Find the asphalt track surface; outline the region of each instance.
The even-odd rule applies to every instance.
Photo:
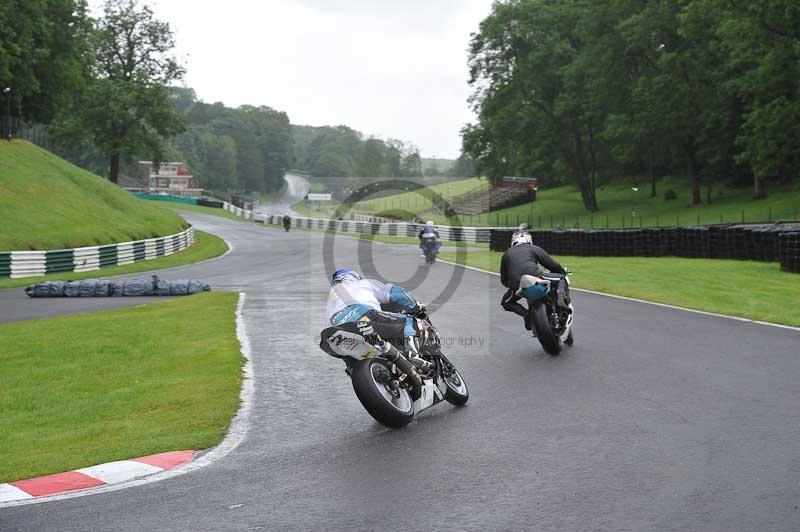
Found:
[[[367,259],[370,249],[378,275],[405,282],[417,271],[423,282],[409,281],[422,301],[434,301],[454,275],[463,274],[451,298],[434,309],[433,319],[451,346],[446,350],[471,387],[470,404],[460,409],[441,403],[401,430],[387,430],[373,421],[358,403],[340,362],[319,351],[314,338],[322,327],[328,286],[322,254],[323,234],[312,232],[290,232],[197,214],[186,216],[199,229],[220,235],[233,244],[233,251],[222,259],[165,272],[163,277],[195,276],[209,281],[215,289],[241,290],[248,294],[243,313],[253,351],[255,394],[247,437],[234,451],[208,467],[158,482],[107,493],[17,507],[0,508],[0,531],[23,531],[470,530],[603,531],[788,531],[800,529],[800,338],[799,332],[584,293],[574,293],[576,345],[555,358],[545,354],[516,317],[503,312],[498,305],[502,290],[496,277],[438,262],[428,270],[414,247],[364,244],[359,267],[357,239],[335,238],[335,264],[371,270]]]
[[[287,183],[287,187],[283,195],[277,203],[266,204],[257,206],[254,210],[259,213],[278,215],[288,214],[294,216],[300,216],[290,207],[295,203],[303,199],[309,193],[310,185],[307,179],[296,175],[288,174],[283,177]]]

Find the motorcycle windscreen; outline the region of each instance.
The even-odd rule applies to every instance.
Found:
[[[320,335],[320,348],[328,354],[337,358],[352,358],[358,360],[372,358],[380,354],[379,349],[366,342],[364,338],[359,333],[355,323],[345,323],[340,325],[324,329]]]

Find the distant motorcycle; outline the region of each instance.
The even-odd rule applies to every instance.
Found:
[[[426,264],[434,264],[438,255],[439,239],[435,233],[423,233],[421,236],[421,247],[426,259]]]
[[[529,275],[523,275],[520,281],[520,286],[516,294],[526,299],[528,303],[528,314],[527,318],[529,327],[546,352],[552,355],[556,355],[560,353],[562,343],[571,346],[574,342],[572,328],[574,313],[574,307],[568,298],[568,308],[563,308],[558,305],[558,284],[563,281],[566,292],[570,284],[569,273],[565,275],[547,272],[537,276]]]
[[[290,231],[291,223],[291,219],[288,215],[283,217],[282,222],[286,232]]]
[[[415,415],[444,400],[456,405],[464,405],[470,396],[466,383],[457,369],[441,351],[441,342],[437,331],[428,318],[418,321],[421,330],[419,356],[411,358],[388,342],[381,339],[375,334],[369,321],[350,322],[327,328],[321,332],[320,348],[331,356],[344,360],[356,395],[369,414],[380,423],[390,428],[400,428],[408,424]]]

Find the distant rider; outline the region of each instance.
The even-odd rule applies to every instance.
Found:
[[[415,316],[424,319],[427,315],[425,307],[410,292],[399,286],[370,279],[365,279],[356,271],[345,268],[336,270],[331,277],[332,284],[327,301],[326,318],[330,325],[336,325],[368,319],[376,333],[384,340],[388,341],[414,358],[418,357],[419,337]],[[387,305],[403,309],[406,313],[384,312],[381,305]]]
[[[505,252],[501,260],[500,272],[502,285],[508,288],[501,301],[501,306],[507,311],[516,313],[525,319],[526,328],[530,329],[527,318],[527,309],[518,302],[520,296],[516,295],[522,275],[539,275],[543,272],[542,266],[551,272],[561,274],[566,274],[566,270],[542,248],[533,244],[531,235],[526,228],[521,228],[512,235],[511,247]],[[568,299],[566,283],[562,281],[557,285],[558,305],[563,308],[568,308]]]
[[[287,214],[285,214],[282,219],[282,223],[284,227],[287,232],[290,230],[291,224],[291,217]]]
[[[425,250],[423,244],[425,238],[430,238],[430,235],[434,235],[436,237],[434,250],[438,253],[441,244],[438,230],[435,226],[433,221],[427,221],[423,229],[419,232],[418,236],[420,243],[419,247],[423,252],[423,257]]]

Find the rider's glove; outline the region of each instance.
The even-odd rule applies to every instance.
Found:
[[[427,319],[427,311],[425,306],[421,302],[417,302],[412,310],[411,309],[411,314],[417,318],[422,319]]]

